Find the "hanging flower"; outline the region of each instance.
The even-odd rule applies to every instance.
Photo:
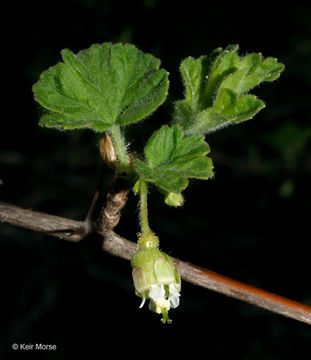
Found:
[[[181,282],[178,270],[169,256],[157,248],[140,249],[133,257],[131,262],[133,269],[132,273],[136,294],[138,296],[142,298],[140,308],[144,306],[145,301],[149,299],[149,309],[163,316],[161,320],[164,323],[171,323],[171,320],[168,315],[168,311],[172,308],[178,307],[181,287]]]

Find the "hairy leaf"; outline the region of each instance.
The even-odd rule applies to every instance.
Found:
[[[114,125],[124,125],[139,121],[147,116],[163,103],[167,95],[168,87],[168,74],[164,69],[159,70],[160,61],[151,55],[144,53],[131,44],[117,44],[105,43],[92,45],[89,49],[83,50],[76,55],[66,48],[61,52],[63,61],[50,68],[41,74],[39,81],[33,87],[34,97],[42,106],[51,111],[51,113],[44,115],[39,125],[69,129],[88,127],[96,131],[103,131]]]
[[[146,163],[136,159],[135,164],[138,171],[143,178],[148,181],[155,184],[161,190],[178,194],[187,187],[189,178],[207,179],[212,176],[212,163],[211,159],[205,156],[209,151],[209,146],[204,140],[203,136],[199,134],[184,136],[181,128],[177,124],[171,127],[163,126],[152,135],[145,148]]]
[[[238,49],[237,45],[227,47],[224,51],[221,47],[217,49],[209,56],[202,56],[197,59],[190,57],[186,59],[181,63],[180,70],[183,78],[185,89],[185,99],[175,103],[174,122],[180,124],[186,133],[205,133],[216,130],[232,123],[237,123],[251,119],[264,107],[264,103],[253,95],[245,94],[263,81],[271,82],[279,77],[285,66],[278,63],[276,59],[271,57],[263,59],[261,54],[249,54],[240,58],[237,53]]]

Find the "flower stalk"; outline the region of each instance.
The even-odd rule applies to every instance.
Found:
[[[146,235],[152,232],[149,226],[148,215],[148,204],[147,200],[148,194],[148,186],[145,180],[144,179],[140,179],[139,187],[140,199],[140,217],[141,235]]]

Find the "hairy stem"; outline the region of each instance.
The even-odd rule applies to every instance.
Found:
[[[129,160],[125,142],[121,133],[120,128],[118,125],[113,125],[109,130],[109,132],[113,140],[117,153],[121,170],[126,172],[129,166]]]
[[[148,215],[148,208],[147,204],[148,188],[147,184],[142,178],[140,181],[140,217],[141,235],[145,235],[151,232],[151,230],[149,226]]]

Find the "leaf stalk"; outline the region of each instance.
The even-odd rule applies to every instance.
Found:
[[[113,125],[109,130],[110,135],[112,138],[117,152],[119,163],[120,170],[123,171],[127,172],[127,171],[129,167],[129,160],[127,150],[127,148],[119,126],[117,125]]]

